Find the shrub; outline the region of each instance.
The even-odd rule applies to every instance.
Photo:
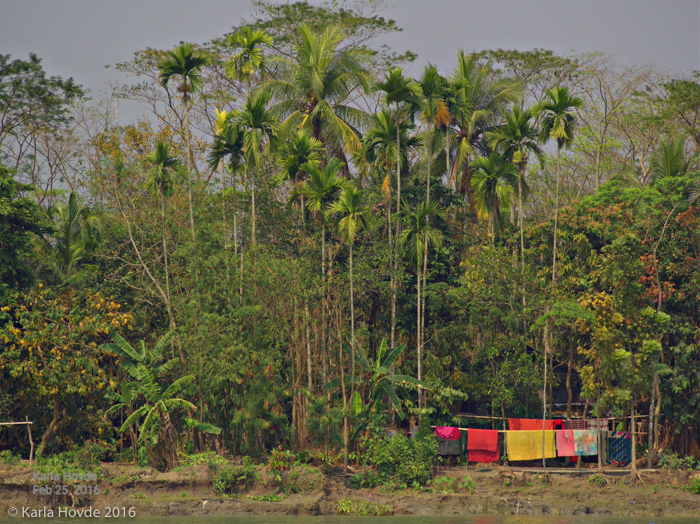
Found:
[[[687,491],[694,494],[700,494],[700,477],[695,477],[697,478],[692,479],[690,483],[686,486],[684,486],[680,489]]]
[[[343,499],[338,502],[336,509],[338,515],[365,516],[380,516],[389,515],[393,512],[391,506],[352,500],[354,499]]]
[[[21,457],[17,456],[13,456],[12,452],[9,449],[4,451],[0,452],[0,461],[8,465],[16,465],[21,461]]]
[[[222,469],[220,473],[213,479],[213,488],[216,493],[220,495],[228,493],[239,493],[246,490],[258,477],[255,464],[253,464],[251,458],[246,456],[244,457],[242,466],[230,466]]]
[[[689,470],[700,469],[700,462],[696,461],[693,456],[689,456],[682,458],[675,454],[661,453],[659,456],[659,466],[673,470]]]
[[[412,485],[415,481],[422,485],[432,478],[432,466],[435,460],[437,446],[437,442],[433,435],[422,437],[416,436],[412,441],[402,435],[397,435],[390,439],[382,438],[364,440],[367,450],[363,457],[365,465],[375,467],[379,483],[386,484],[392,483],[402,485]]]

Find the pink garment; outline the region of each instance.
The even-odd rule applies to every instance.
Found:
[[[556,440],[557,456],[561,457],[574,456],[575,452],[574,431],[572,430],[558,430],[555,432],[556,436]]]
[[[458,428],[454,427],[444,427],[438,426],[435,430],[436,436],[445,440],[458,440],[460,437],[460,432]]]

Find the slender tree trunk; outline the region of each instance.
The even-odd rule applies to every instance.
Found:
[[[449,144],[449,127],[446,126],[445,133],[445,142],[446,164],[446,175],[448,178],[448,185],[452,182],[451,178],[450,167]],[[456,178],[454,181],[454,186],[453,188],[456,192]]]
[[[520,175],[518,179],[518,200],[520,235],[521,253],[520,251],[521,265],[522,293],[522,302],[523,306],[526,306],[525,279],[524,247],[524,230],[523,215],[522,192],[522,180],[524,172],[524,168],[520,167]]]
[[[391,308],[391,347],[394,348],[395,346],[396,311],[396,265],[393,260],[396,255],[393,246],[391,216],[391,205],[388,205],[388,223],[389,245],[391,254],[392,262],[391,278],[390,285],[392,293]]]
[[[322,288],[322,302],[321,325],[321,354],[324,387],[327,382],[327,372],[326,361],[327,345],[326,341],[327,323],[327,317],[328,307],[326,293],[326,272],[325,259],[326,255],[325,244],[325,231],[326,229],[325,222],[322,222],[322,262],[321,266],[322,272],[321,278]],[[327,392],[327,397],[330,401],[330,392]]]
[[[653,430],[654,426],[654,415],[656,398],[655,397],[656,391],[655,384],[656,378],[655,373],[652,379],[652,384],[650,396],[651,397],[650,402],[648,424],[648,455],[647,468],[652,470],[653,460],[654,438],[654,434]],[[651,365],[654,370],[656,365],[655,359],[652,359]]]
[[[309,327],[310,319],[308,305],[307,303],[305,306],[306,341],[307,351],[307,378],[308,390],[311,394],[313,392],[312,375],[312,359],[310,338]]]
[[[567,366],[568,367],[567,372],[566,382],[567,394],[567,411],[566,420],[571,420],[572,408],[573,393],[571,384],[573,365],[573,359],[574,355],[573,346],[573,336],[569,340],[569,356]]]
[[[255,177],[256,173],[256,169],[254,169],[251,176],[252,215],[252,243],[253,253],[255,252],[256,244],[256,184]]]
[[[350,247],[350,294],[351,316],[351,402],[355,393],[355,323],[354,300],[353,264],[353,245],[351,242]]]
[[[165,206],[165,202],[164,189],[165,188],[161,187],[161,213],[162,229],[163,243],[164,263],[165,269],[166,291],[166,295],[168,299],[170,303],[171,297],[169,283],[169,265],[168,261],[167,240],[166,229]]]
[[[634,404],[635,404],[636,397],[633,393],[631,407],[631,415],[630,419],[631,419],[632,448],[631,455],[632,453],[631,462],[631,474],[633,477],[637,475],[636,452],[636,424]]]
[[[589,404],[589,400],[590,399],[586,398],[582,418],[584,426],[585,428],[586,422],[586,418]],[[578,457],[576,468],[580,469],[582,465],[582,457]]]
[[[661,403],[662,397],[660,387],[660,380],[657,373],[654,386],[656,391],[656,403],[654,421],[654,445],[653,447],[654,459],[658,458],[657,457],[659,445],[659,426]]]
[[[417,286],[417,375],[419,381],[422,377],[422,358],[421,335],[421,278],[420,261],[418,261],[417,278],[416,284]],[[418,402],[419,408],[422,408],[422,392],[420,388],[418,390]]]
[[[185,131],[187,154],[188,189],[188,199],[192,240],[195,241],[195,228],[193,207],[192,188],[192,165],[193,163],[190,139],[189,105],[187,100],[185,100],[185,125],[186,129]]]
[[[552,277],[552,282],[556,284],[557,276],[557,242],[558,224],[559,202],[560,174],[560,154],[561,148],[558,146],[556,183],[555,198],[555,222],[553,240],[553,259],[552,266],[553,270]]]
[[[53,417],[49,425],[43,434],[38,448],[37,449],[36,458],[39,459],[41,458],[46,447],[55,433],[59,426],[59,415],[58,400],[57,395],[53,395]]]
[[[549,326],[546,322],[544,332],[544,348],[545,352],[544,357],[544,373],[543,396],[543,414],[542,418],[543,422],[542,436],[543,440],[542,448],[543,454],[542,460],[543,468],[546,472],[545,445],[545,426],[547,406],[547,396],[546,392],[547,388],[547,360],[548,352],[552,350],[549,346]]]
[[[428,243],[427,235],[424,244],[424,249],[423,268],[422,272],[423,276],[423,297],[421,307],[421,338],[420,343],[422,348],[424,347],[425,337],[426,313],[425,315],[426,307],[426,300],[425,291],[427,280]],[[427,178],[426,205],[429,205],[430,201],[430,151],[428,145],[428,167]],[[430,125],[428,128],[428,144],[430,141]],[[426,225],[429,224],[429,217],[426,217]],[[421,394],[421,390],[419,390],[419,395]]]
[[[597,424],[596,437],[598,445],[598,469],[602,474],[602,456],[601,449],[602,443],[600,425],[600,414],[601,410],[600,403],[600,386],[598,386],[597,391],[596,413],[597,417]]]

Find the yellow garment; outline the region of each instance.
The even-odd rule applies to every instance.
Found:
[[[508,459],[511,461],[517,461],[541,459],[543,448],[542,441],[543,431],[506,431]],[[544,450],[545,454],[545,458],[556,458],[555,431],[549,430],[544,431],[545,443]]]

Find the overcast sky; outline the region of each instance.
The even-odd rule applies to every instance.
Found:
[[[415,73],[428,61],[437,64],[444,73],[451,69],[457,49],[461,47],[473,51],[498,48],[526,50],[538,47],[562,53],[573,50],[580,52],[602,51],[614,56],[620,64],[651,62],[662,68],[683,72],[700,69],[700,0],[387,0],[388,9],[382,16],[394,19],[405,30],[382,41],[398,51],[409,49],[419,55],[413,69]],[[136,51],[149,47],[169,49],[181,41],[202,43],[222,34],[251,15],[248,0],[0,0],[0,53],[26,58],[30,51],[41,56],[47,73],[73,78],[85,87],[98,91],[107,88],[107,81],[125,81],[124,76],[103,66],[129,60]]]

